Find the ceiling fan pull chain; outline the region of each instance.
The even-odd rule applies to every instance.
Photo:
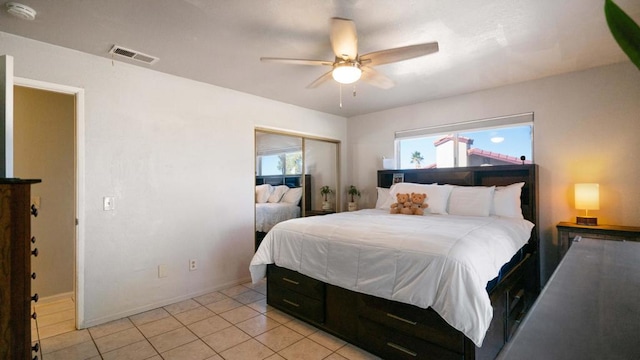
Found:
[[[342,84],[340,84],[339,87],[339,96],[340,98],[339,103],[339,107],[341,108],[343,107],[342,100]]]
[[[353,88],[353,93],[352,91],[353,97],[356,97],[356,85],[354,85]]]

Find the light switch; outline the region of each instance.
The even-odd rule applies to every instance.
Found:
[[[158,266],[158,278],[163,278],[167,277],[168,269],[167,271],[167,266],[166,264],[162,264]]]
[[[115,206],[114,201],[114,197],[104,197],[103,200],[103,210],[105,211],[109,211],[114,210]]]

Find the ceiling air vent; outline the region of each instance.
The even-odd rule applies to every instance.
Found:
[[[152,64],[156,63],[159,59],[155,57],[145,54],[139,52],[134,50],[129,49],[116,45],[114,45],[108,53],[125,57],[131,59],[146,63],[147,64]]]

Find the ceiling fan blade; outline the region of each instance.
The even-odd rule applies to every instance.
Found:
[[[388,89],[394,87],[395,85],[393,81],[385,75],[369,67],[362,67],[363,74],[362,72],[361,80],[367,83],[376,87],[384,89]]]
[[[308,89],[316,88],[325,82],[331,79],[332,77],[332,72],[333,70],[330,71],[324,74],[307,86]]]
[[[426,55],[437,52],[439,49],[437,41],[431,43],[427,43],[402,47],[372,52],[361,56],[360,58],[362,65],[373,66],[391,63],[410,59]]]
[[[287,58],[263,57],[259,59],[264,62],[274,62],[286,64],[300,65],[321,66],[332,66],[334,62],[322,60],[297,59]]]
[[[331,23],[330,40],[334,53],[337,58],[355,60],[358,54],[357,45],[357,34],[355,24],[352,20],[337,18],[332,18]]]

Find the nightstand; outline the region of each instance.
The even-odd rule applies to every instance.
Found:
[[[569,249],[574,238],[578,236],[596,239],[624,241],[636,241],[640,242],[640,227],[610,225],[586,226],[568,222],[561,222],[557,224],[558,234],[558,248],[559,260],[561,260]]]
[[[306,211],[305,212],[305,217],[315,216],[319,216],[323,215],[332,214],[336,212],[333,210],[308,210]]]

